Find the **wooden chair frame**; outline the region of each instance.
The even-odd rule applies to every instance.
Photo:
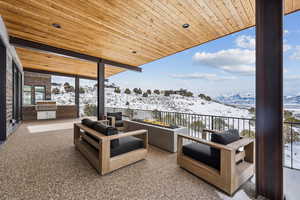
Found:
[[[178,134],[178,138],[177,143],[178,147],[177,152],[177,162],[179,166],[189,171],[197,176],[214,185],[228,194],[231,195],[245,182],[254,175],[254,140],[250,138],[242,138],[235,142],[225,145],[220,144],[197,138],[181,134]],[[183,139],[187,139],[195,142],[205,144],[220,150],[220,171],[213,168],[205,164],[191,158],[187,156],[182,153]],[[244,151],[237,153],[237,151],[240,147],[244,147]]]
[[[115,126],[116,122],[116,117],[112,116],[107,116],[107,119],[111,119],[111,125],[112,127],[116,127],[119,131],[123,131],[124,130],[124,126],[122,127],[117,127]]]
[[[107,136],[96,131],[80,123],[74,123],[74,142],[75,146],[87,159],[91,164],[99,173],[99,174],[104,175],[113,171],[120,168],[136,162],[140,160],[145,159],[148,151],[148,134],[147,130],[140,130],[123,133],[115,135]],[[137,137],[143,140],[144,144],[144,148],[139,149],[113,157],[110,157],[110,146],[111,140],[122,138],[128,136],[132,136]],[[98,142],[92,139],[87,135],[80,130],[87,132],[100,140]],[[84,143],[82,140],[83,137],[89,144]],[[98,149],[99,153],[92,147],[89,145],[91,145]]]

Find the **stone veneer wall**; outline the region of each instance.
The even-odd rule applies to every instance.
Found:
[[[13,112],[13,75],[12,69],[13,69],[12,57],[8,52],[7,57],[7,67],[6,72],[7,70],[6,77],[6,109],[7,127],[7,137],[12,131],[13,133],[13,126],[14,124],[12,122],[13,116],[12,112]]]
[[[18,67],[20,72],[23,73],[23,69],[20,61],[16,52],[15,48],[10,45],[6,28],[2,19],[0,15],[0,39],[4,44],[6,48],[7,55],[6,66],[6,118],[7,130],[6,135],[7,137],[14,131],[17,126],[17,124],[13,124],[12,122],[13,116],[12,111],[13,113],[13,104],[12,106],[13,100],[13,71],[12,73],[13,65],[13,60],[17,66]]]
[[[46,100],[51,100],[51,75],[47,74],[38,73],[34,72],[29,72],[25,71],[24,74],[24,85],[37,86],[45,86],[46,98]]]

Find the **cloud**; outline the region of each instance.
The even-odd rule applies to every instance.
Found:
[[[255,38],[251,36],[241,35],[237,37],[235,41],[236,46],[241,48],[254,49],[255,49]]]
[[[289,32],[286,28],[284,31],[284,34],[288,34]]]
[[[235,41],[236,46],[240,48],[251,49],[255,49],[256,43],[256,41],[254,37],[247,35],[241,35],[237,37]],[[286,40],[284,40],[283,45],[283,51],[285,52],[293,48],[292,47],[292,46],[288,44]],[[288,30],[285,30],[284,33],[287,34],[288,32]]]
[[[295,49],[295,50],[291,56],[289,57],[292,59],[296,60],[300,60],[300,46],[296,46]]]
[[[193,73],[191,74],[176,74],[170,75],[172,78],[179,79],[191,80],[196,79],[200,79],[214,81],[218,81],[231,80],[236,79],[236,77],[230,76],[219,76],[215,74],[203,73]]]
[[[242,49],[230,49],[226,50],[222,50],[214,53],[201,52],[197,52],[193,57],[194,62],[199,65],[203,65],[220,69],[227,72],[240,74],[245,75],[253,75],[255,71],[254,65],[255,63],[255,52],[254,50]]]
[[[295,81],[300,80],[300,75],[288,75],[290,76],[286,76],[283,78],[287,81]]]
[[[293,48],[292,47],[292,46],[286,43],[284,43],[283,46],[283,52],[285,52]]]

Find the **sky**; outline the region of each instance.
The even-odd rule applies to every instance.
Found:
[[[109,78],[109,81],[117,84],[122,88],[130,88],[139,87],[143,89],[176,89],[185,88],[197,94],[202,93],[209,95],[213,97],[238,93],[244,94],[246,93],[255,94],[255,28],[249,28],[249,29],[209,42],[173,55],[158,60],[141,66],[143,70],[142,73],[127,71]],[[300,18],[300,11],[284,17],[284,59],[283,63],[284,71],[284,95],[300,95],[300,28],[299,24]]]

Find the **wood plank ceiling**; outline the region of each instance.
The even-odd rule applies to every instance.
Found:
[[[25,68],[29,69],[42,70],[53,72],[57,72],[65,74],[69,74],[82,76],[90,78],[97,78],[97,63],[80,60],[56,55],[39,52],[32,50],[17,47],[16,49],[19,56]],[[111,76],[119,73],[125,71],[125,69],[112,66],[108,65],[105,65],[105,78],[109,78]]]
[[[66,49],[81,53],[135,66],[139,66],[164,57],[224,36],[251,27],[255,25],[255,0],[127,0],[4,0],[0,0],[0,12],[8,29],[9,35]],[[52,55],[45,62],[45,55],[27,50],[23,50],[18,48],[24,67],[33,67],[46,69],[54,67],[55,71],[69,63],[66,58],[60,58]],[[90,76],[95,76],[96,72],[91,63],[85,64],[77,60],[73,63],[74,72],[82,74],[87,70]],[[300,10],[300,0],[285,0],[285,15]],[[109,68],[107,77],[121,71],[114,71]],[[185,29],[181,26],[187,22],[191,27]],[[62,27],[57,29],[51,25],[55,23]],[[69,71],[73,72],[70,67]]]

